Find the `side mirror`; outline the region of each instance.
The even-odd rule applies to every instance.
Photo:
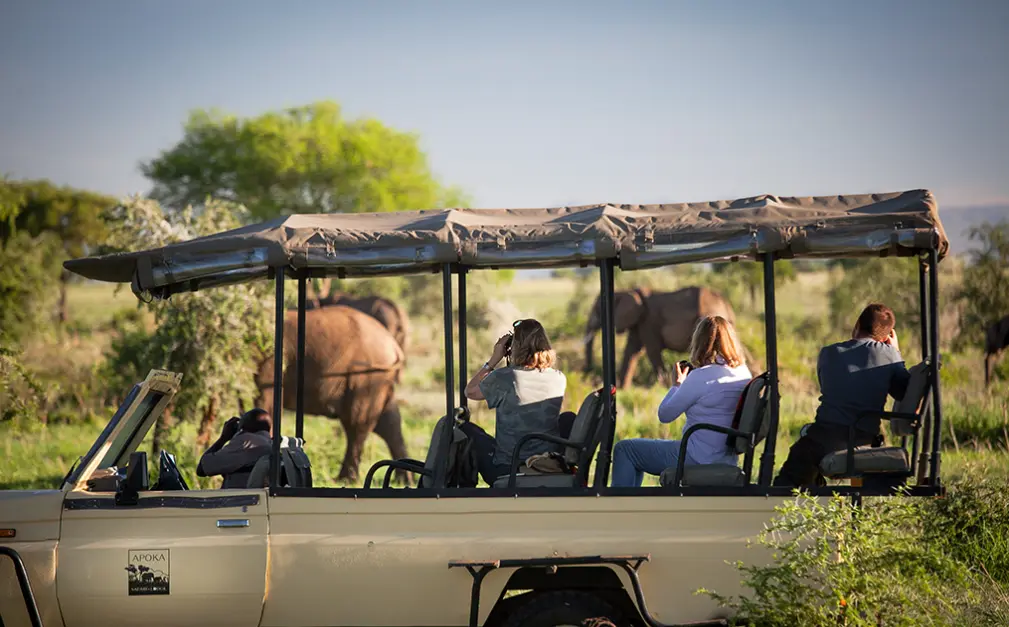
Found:
[[[136,505],[139,500],[139,492],[149,490],[149,476],[146,452],[135,452],[130,455],[126,477],[120,484],[115,497],[116,504],[125,506]]]

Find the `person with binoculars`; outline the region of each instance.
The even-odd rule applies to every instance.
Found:
[[[528,433],[543,433],[563,437],[570,428],[575,415],[568,411],[562,416],[561,411],[566,385],[565,375],[555,368],[556,357],[543,326],[533,318],[513,322],[511,332],[498,339],[490,357],[467,384],[465,391],[467,399],[485,402],[496,411],[495,436],[491,436],[473,422],[467,422],[460,427],[471,440],[476,451],[478,472],[488,485],[493,485],[495,479],[509,473],[513,452],[518,441]],[[559,445],[540,440],[532,440],[523,445],[520,456],[523,460],[535,455],[560,451]],[[506,359],[506,366],[497,368]]]

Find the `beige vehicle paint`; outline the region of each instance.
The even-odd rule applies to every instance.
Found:
[[[668,623],[707,619],[720,614],[716,605],[693,592],[704,585],[728,594],[739,590],[738,573],[725,562],[747,557],[745,541],[760,530],[782,498],[690,496],[383,498],[269,496],[267,490],[146,491],[135,506],[115,506],[115,493],[88,491],[87,478],[127,459],[178,388],[180,375],[153,371],[135,398],[127,402],[87,455],[61,491],[0,493],[0,528],[17,528],[15,548],[24,557],[45,626],[94,627],[115,624],[233,626],[467,625],[472,579],[465,569],[448,569],[448,561],[596,555],[652,555],[639,572],[645,597],[655,618]],[[0,611],[5,627],[30,625],[9,563],[0,566]],[[503,569],[489,574],[482,587],[480,622],[485,622],[514,570]],[[149,580],[136,579],[128,567],[147,564]],[[619,568],[614,569],[629,591],[631,582]]]

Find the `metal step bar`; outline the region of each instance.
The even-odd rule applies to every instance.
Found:
[[[42,627],[42,622],[37,605],[30,583],[27,571],[21,557],[17,551],[10,547],[0,546],[0,555],[9,557],[13,564],[30,622],[33,627]],[[3,620],[0,616],[0,626],[3,626]]]

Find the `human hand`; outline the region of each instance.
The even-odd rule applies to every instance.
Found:
[[[497,340],[493,350],[492,355],[488,362],[493,369],[500,361],[504,359],[507,354],[512,335],[506,334]]]
[[[674,364],[675,372],[675,381],[677,385],[681,385],[685,380],[690,370],[690,366],[684,366],[681,362],[677,362]]]
[[[899,351],[899,344],[896,333],[895,329],[892,329],[886,343],[887,343]]]
[[[241,418],[237,417],[232,417],[223,424],[221,436],[224,440],[229,440],[235,436],[239,430]]]

